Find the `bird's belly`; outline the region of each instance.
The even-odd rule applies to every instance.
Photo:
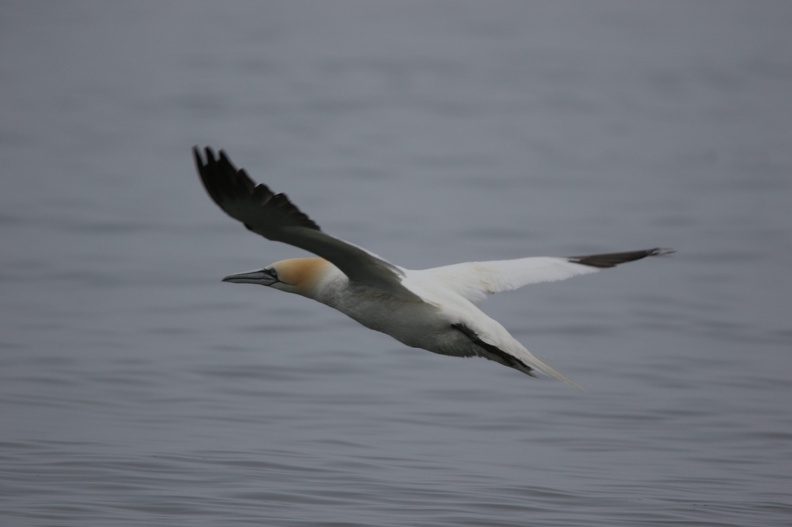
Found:
[[[399,301],[373,301],[364,299],[345,305],[338,305],[338,309],[366,327],[389,335],[406,345],[434,351],[440,348],[445,340],[451,336],[453,331],[450,321],[445,319],[437,308],[429,304],[406,303]]]

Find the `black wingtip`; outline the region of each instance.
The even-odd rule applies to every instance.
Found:
[[[202,148],[195,144],[192,148],[194,158],[196,165],[200,173],[210,165],[215,163],[215,157],[214,152],[209,146]]]
[[[571,262],[598,268],[609,268],[614,267],[620,264],[638,260],[648,257],[665,256],[675,253],[675,250],[668,248],[654,248],[644,250],[614,253],[600,254],[570,257],[567,259]]]
[[[195,145],[193,151],[197,171],[205,189],[213,201],[228,214],[244,223],[250,229],[261,234],[247,217],[243,218],[237,215],[238,209],[235,210],[234,203],[245,203],[251,206],[262,207],[262,211],[267,207],[280,209],[281,213],[290,216],[295,224],[314,230],[321,230],[318,225],[289,201],[285,194],[277,194],[273,192],[264,184],[258,184],[249,176],[245,170],[237,168],[223,149],[215,150],[208,146],[203,148],[203,155],[199,146]]]
[[[222,192],[223,188],[218,183],[223,182],[218,178],[218,174],[222,173],[217,164],[213,150],[209,147],[203,147],[203,155],[199,146],[195,145],[193,148],[193,154],[198,174],[206,190],[210,197],[216,204],[221,205]]]
[[[236,170],[236,168],[223,148],[218,151],[219,158],[219,162],[226,164],[227,164],[235,170]]]

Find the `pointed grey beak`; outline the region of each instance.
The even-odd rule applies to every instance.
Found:
[[[223,282],[254,284],[268,286],[278,281],[277,279],[264,270],[256,270],[227,276],[222,279]]]

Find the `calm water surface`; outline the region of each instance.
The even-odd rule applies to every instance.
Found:
[[[282,526],[481,526],[792,525],[792,212],[792,4],[785,2],[615,2],[358,3],[292,2],[244,3],[7,3],[1,8],[0,241],[0,524],[11,526],[277,525]],[[445,358],[405,347],[318,304],[263,288],[222,284],[219,278],[301,252],[257,238],[218,211],[200,188],[188,153],[193,143],[223,148],[255,177],[288,194],[327,230],[408,267],[421,268],[460,261],[674,246],[679,254],[557,284],[536,286],[494,298],[484,307],[536,353],[586,388],[583,392],[546,379],[535,380],[488,361]]]

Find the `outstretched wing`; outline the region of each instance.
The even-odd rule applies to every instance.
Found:
[[[418,302],[423,301],[401,284],[403,273],[398,267],[357,246],[325,234],[316,223],[294,205],[285,194],[274,194],[265,184],[256,184],[243,169],[237,169],[221,149],[217,158],[209,147],[204,149],[205,161],[198,147],[194,147],[193,151],[198,172],[206,190],[213,201],[231,217],[243,223],[246,228],[271,240],[286,243],[306,250],[328,260],[341,270],[351,281],[384,290],[405,300]]]
[[[448,287],[474,303],[482,302],[489,294],[517,289],[530,284],[563,280],[572,277],[596,272],[604,268],[614,267],[620,264],[641,259],[646,257],[667,255],[673,253],[671,249],[654,248],[645,250],[569,257],[536,257],[508,260],[462,263],[428,269],[420,272],[425,276],[443,283]]]

